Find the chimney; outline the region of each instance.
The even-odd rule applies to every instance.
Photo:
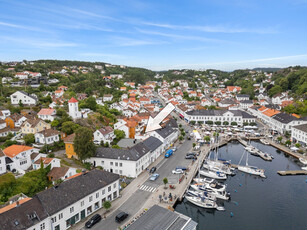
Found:
[[[16,207],[19,207],[20,205],[19,201],[20,200],[16,201]]]

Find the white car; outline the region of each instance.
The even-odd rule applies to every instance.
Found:
[[[177,170],[172,170],[172,173],[175,174],[182,174],[185,172],[181,169],[175,169]]]

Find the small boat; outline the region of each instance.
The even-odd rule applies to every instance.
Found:
[[[205,162],[203,165],[204,168],[212,171],[217,171],[215,172],[219,171],[224,173],[228,175],[234,175],[234,173],[229,166],[224,165],[222,164],[221,166],[220,162],[211,161],[209,162]]]
[[[229,193],[224,190],[221,191],[213,189],[205,185],[199,185],[195,184],[190,186],[192,187],[190,188],[194,188],[193,189],[198,191],[202,191],[204,192],[212,195],[219,199],[228,200],[229,200],[230,196],[230,193]]]
[[[272,161],[272,159],[273,159],[271,155],[267,153],[265,153],[259,150],[257,153],[261,158],[268,161]]]
[[[208,177],[215,179],[226,180],[227,178],[226,174],[222,172],[217,171],[213,171],[205,169],[204,170],[200,170],[199,173],[200,175]]]
[[[185,196],[185,197],[187,200],[195,205],[203,208],[216,209],[220,211],[224,211],[225,209],[224,207],[220,206],[217,205],[216,202],[208,200],[208,199],[192,196]]]
[[[197,183],[208,183],[209,184],[215,182],[215,179],[209,178],[194,178],[193,180]]]
[[[203,197],[212,201],[216,201],[216,196],[213,195],[203,191],[193,190],[187,190],[186,195],[191,196],[199,197]]]
[[[260,139],[260,142],[266,145],[270,145],[270,144],[267,140],[263,139]]]
[[[258,169],[257,167],[253,166],[249,166],[248,163],[248,154],[246,154],[246,162],[245,166],[241,165],[240,164],[242,160],[245,153],[245,151],[244,151],[238,165],[238,170],[249,174],[256,175],[261,177],[266,178],[265,173],[264,175],[265,170],[263,169]]]
[[[300,157],[299,160],[302,164],[307,165],[307,159]]]
[[[225,191],[227,186],[223,184],[216,182],[212,182],[214,183],[197,183],[193,185],[201,186],[205,187],[209,189],[213,189],[219,191]]]
[[[301,169],[307,171],[307,166],[305,167],[301,167]]]
[[[258,156],[258,150],[254,147],[250,145],[249,145],[245,147],[245,150],[249,152],[253,155]]]

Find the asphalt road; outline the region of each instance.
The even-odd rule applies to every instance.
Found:
[[[186,160],[185,157],[186,153],[190,151],[192,147],[193,139],[189,140],[185,140],[182,144],[179,145],[177,149],[171,157],[163,159],[157,166],[156,172],[161,176],[155,181],[149,181],[150,174],[148,174],[148,178],[132,196],[125,202],[111,215],[94,226],[92,229],[97,230],[109,230],[118,229],[121,225],[125,224],[125,221],[119,224],[115,222],[115,216],[119,213],[123,211],[127,213],[131,216],[134,216],[142,207],[146,201],[157,188],[161,185],[163,185],[163,178],[168,178],[170,184],[173,183],[177,183],[181,175],[172,174],[172,170],[176,168],[176,166],[182,166],[186,167],[190,164],[191,160]],[[191,132],[190,127],[183,123],[183,128]]]

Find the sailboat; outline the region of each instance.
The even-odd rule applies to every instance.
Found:
[[[299,160],[302,164],[307,165],[307,159],[300,157]]]
[[[212,195],[219,199],[228,200],[229,200],[230,196],[230,193],[229,193],[224,190],[219,190],[213,189],[205,185],[194,184],[190,186],[192,187],[190,188],[192,188],[197,191],[202,191],[204,192]]]
[[[203,197],[199,197],[186,195],[185,198],[190,202],[200,207],[212,209],[217,209],[219,211],[224,211],[225,209],[224,207],[220,206],[219,207],[215,201],[208,200],[210,199],[206,199]]]
[[[246,151],[244,151],[240,160],[238,164],[238,170],[249,174],[256,175],[261,177],[266,178],[265,173],[264,175],[265,170],[263,169],[258,169],[257,167],[253,166],[249,166],[248,163],[248,154],[246,154],[246,162],[245,166],[241,165],[240,164]]]

